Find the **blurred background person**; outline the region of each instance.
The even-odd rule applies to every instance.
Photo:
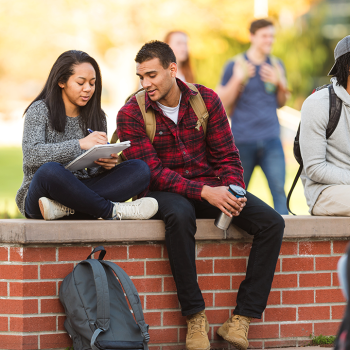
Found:
[[[283,62],[270,55],[275,37],[275,30],[272,22],[265,19],[260,19],[252,22],[250,26],[250,39],[251,45],[247,51],[234,57],[225,66],[221,82],[217,91],[231,119],[231,127],[240,155],[244,171],[244,180],[247,188],[255,166],[259,165],[266,176],[273,199],[275,210],[281,214],[288,214],[286,203],[286,197],[284,189],[285,179],[285,160],[280,135],[280,127],[277,115],[277,109],[283,106],[287,99],[288,92],[286,86],[286,80]]]
[[[181,31],[171,31],[166,35],[164,40],[172,49],[175,55],[177,62],[178,71],[177,72],[177,78],[190,83],[194,83],[195,81],[193,71],[191,65],[189,52],[188,45],[188,37],[186,33]]]

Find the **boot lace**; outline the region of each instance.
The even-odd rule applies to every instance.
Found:
[[[57,207],[56,210],[62,211],[66,213],[67,216],[71,215],[75,213],[75,210],[67,207],[60,203],[57,202],[55,203]]]
[[[124,203],[121,205],[119,204],[117,209],[116,212],[117,217],[121,220],[123,216],[130,217],[139,216],[140,214],[139,209],[139,205],[132,202],[129,204],[130,203],[126,204]]]
[[[188,321],[188,337],[191,338],[195,333],[199,332],[204,336],[205,336],[204,327],[205,322],[203,314],[198,317],[194,317]]]
[[[232,316],[230,321],[229,323],[229,327],[235,328],[235,329],[243,331],[245,335],[246,336],[248,332],[250,320],[250,318],[249,317],[247,321],[243,319],[242,320],[239,316],[235,315],[237,316]]]

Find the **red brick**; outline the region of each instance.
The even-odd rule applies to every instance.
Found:
[[[13,279],[38,279],[38,266],[36,265],[1,265],[0,272],[0,279],[8,279],[6,280]]]
[[[214,265],[214,273],[227,273],[242,272],[246,272],[246,259],[218,259],[220,260],[215,260]]]
[[[249,327],[248,338],[249,339],[259,339],[274,338],[278,338],[279,336],[279,328],[278,324],[273,324],[271,325],[252,325]]]
[[[339,321],[334,321],[334,322],[314,323],[314,334],[321,334],[326,336],[333,335],[337,335],[340,325],[341,322]]]
[[[270,348],[274,348],[291,347],[296,347],[297,343],[297,340],[278,340],[276,341],[266,341],[264,342],[265,346],[265,349]]]
[[[70,263],[66,264],[51,264],[41,265],[40,268],[40,278],[43,279],[62,279],[66,277],[69,273],[71,273],[74,267],[74,264]]]
[[[26,248],[22,248],[12,247],[10,250],[10,261],[33,262],[56,261],[56,248],[52,247],[31,248],[31,247]]]
[[[197,256],[200,257],[211,257],[230,256],[230,245],[226,243],[222,244],[208,244],[204,243],[202,244],[198,244],[197,247]]]
[[[127,258],[127,246],[104,246],[106,250],[106,255],[104,259],[107,260],[126,260]],[[97,252],[94,256],[95,258],[98,257],[99,252]]]
[[[156,326],[161,326],[161,313],[159,312],[145,312],[144,314],[145,322],[151,326],[151,327]]]
[[[308,337],[312,332],[312,323],[297,323],[295,324],[281,324],[281,332],[280,337],[282,338],[295,337]],[[320,333],[316,333],[314,334],[318,334]]]
[[[265,321],[268,322],[275,321],[279,322],[284,321],[296,321],[296,308],[293,308],[283,307],[281,308],[267,308],[265,311]]]
[[[75,246],[71,247],[63,247],[59,248],[58,255],[58,260],[61,261],[78,261],[85,260],[89,255],[92,251],[92,247],[80,247]]]
[[[241,283],[245,278],[245,275],[237,275],[239,276],[235,275],[237,276],[232,276],[232,290],[238,289]]]
[[[342,320],[344,316],[346,308],[346,305],[335,305],[331,307],[332,309],[332,318],[333,320],[337,319]]]
[[[229,309],[220,309],[214,308],[216,309],[212,310],[207,309],[206,311],[206,315],[208,319],[209,324],[223,324],[231,315],[229,311]]]
[[[202,293],[203,298],[205,302],[206,307],[209,307],[213,306],[213,293]]]
[[[232,257],[245,256],[249,256],[252,245],[252,243],[236,243],[231,245],[233,246],[231,247],[232,251]]]
[[[298,249],[298,243],[296,242],[282,242],[281,250],[280,251],[280,255],[297,255]]]
[[[10,331],[19,332],[31,332],[52,331],[56,331],[56,316],[49,316],[44,317],[10,317]]]
[[[172,274],[170,265],[169,261],[146,261],[146,274],[149,275],[170,275]]]
[[[334,273],[332,273],[332,286],[336,286],[339,287],[340,285],[339,279],[338,277],[338,273],[336,272]]]
[[[183,344],[181,345],[176,345],[162,346],[162,349],[165,350],[183,350],[185,349],[185,345]]]
[[[302,287],[326,287],[331,286],[331,273],[309,273],[305,274],[300,274],[299,277],[299,286]]]
[[[21,283],[17,282],[11,282],[10,285],[10,296],[52,296],[56,295],[56,283],[54,282],[25,282]]]
[[[159,309],[178,308],[179,304],[178,299],[176,294],[164,294],[162,295],[147,295],[146,302],[146,304],[147,310],[154,309]]]
[[[349,244],[349,240],[342,240],[340,241],[333,241],[333,253],[336,254],[344,254],[346,250],[347,245]]]
[[[72,341],[68,335],[67,333],[61,333],[57,334],[44,334],[40,335],[40,347],[43,349],[48,349],[65,348],[71,346],[72,346]]]
[[[281,292],[279,291],[271,291],[268,298],[267,305],[276,305],[281,304]]]
[[[275,274],[277,272],[281,272],[281,263],[282,259],[279,258],[276,264],[275,270]]]
[[[298,319],[302,321],[305,320],[329,320],[330,318],[330,307],[328,306],[314,306],[310,307],[299,307],[298,312]]]
[[[0,335],[0,342],[2,349],[13,350],[37,350],[38,348],[38,337],[37,335],[33,336],[29,336],[9,335]]]
[[[165,311],[163,313],[163,326],[186,326],[186,317],[182,316],[181,312],[179,311],[173,311],[169,312]]]
[[[215,295],[215,305],[216,307],[221,306],[227,306],[231,307],[235,305],[236,301],[237,293],[233,292],[228,292],[222,293],[216,292]]]
[[[196,266],[197,274],[209,274],[213,273],[213,260],[209,259],[211,260],[196,260]]]
[[[275,275],[273,281],[272,285],[272,289],[275,288],[290,288],[297,287],[297,274],[277,274],[279,275]]]
[[[326,303],[341,302],[345,302],[345,299],[340,289],[326,289],[322,290],[316,290],[316,303]]]
[[[8,317],[0,317],[0,331],[5,332],[9,331],[8,330]]]
[[[0,296],[7,296],[7,282],[0,282]]]
[[[8,248],[4,247],[0,247],[0,261],[8,261]]]
[[[314,269],[314,259],[312,258],[283,258],[282,261],[282,269],[284,272],[301,271],[313,271]]]
[[[230,289],[230,276],[199,276],[198,279],[198,283],[200,287],[201,290],[217,290]]]
[[[248,349],[262,349],[263,347],[263,342],[261,341],[249,341],[249,344]]]
[[[129,276],[137,276],[144,275],[144,262],[142,261],[127,261],[125,262],[117,262],[117,265],[123,269]]]
[[[66,331],[65,326],[64,328],[64,323],[66,319],[66,316],[58,316],[58,325],[57,330],[62,331]]]
[[[163,278],[164,282],[164,289],[165,293],[167,291],[176,291],[176,287],[175,282],[173,277],[165,277]]]
[[[145,244],[141,245],[137,245],[129,246],[129,259],[148,259],[161,258],[162,250],[162,246],[157,244],[143,245]]]
[[[282,294],[282,304],[301,304],[314,303],[314,291],[312,290],[297,290],[293,291],[283,291]]]
[[[139,279],[132,279],[133,282],[135,286],[139,293],[154,292],[161,292],[162,290],[162,279],[160,278],[143,278]]]
[[[0,299],[0,309],[2,314],[36,314],[38,311],[38,300],[32,299],[25,300],[5,299]]]
[[[167,329],[150,329],[149,332],[152,344],[153,343],[177,343],[178,339],[178,332],[177,328],[169,328]]]
[[[321,257],[315,258],[316,262],[316,270],[337,270],[337,264],[340,258],[339,256],[337,257]]]
[[[154,346],[150,345],[148,346],[149,350],[159,350],[162,348],[159,346]]]
[[[166,246],[164,244],[163,246],[163,251],[162,258],[164,258],[168,259],[169,258]]]
[[[59,299],[57,298],[53,299],[41,299],[41,313],[64,313],[64,309]]]
[[[319,242],[299,242],[299,255],[322,255],[331,254],[331,246],[330,241],[321,241]]]

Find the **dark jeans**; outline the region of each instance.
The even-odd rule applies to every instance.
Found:
[[[195,257],[195,246],[196,218],[216,218],[221,211],[206,201],[198,201],[186,198],[178,194],[166,192],[152,192],[147,195],[154,198],[158,201],[159,208],[158,212],[152,219],[162,219],[165,223],[166,234],[165,239],[171,267],[177,290],[183,316],[191,315],[204,309],[205,305],[197,280]],[[254,236],[245,279],[240,285],[237,297],[237,304],[233,313],[249,317],[260,318],[265,308],[270,291],[275,269],[281,246],[284,229],[284,220],[277,212],[255,196],[247,192],[247,203],[238,217],[234,217],[233,223],[250,234]]]
[[[285,181],[285,161],[284,154],[281,142],[279,138],[274,138],[265,140],[248,143],[244,143],[236,142],[236,145],[239,150],[241,160],[244,171],[244,181],[247,188],[255,166],[259,165],[266,176],[273,199],[275,210],[282,215],[288,215],[288,211],[286,205],[286,197],[284,189]]]
[[[66,219],[85,219],[108,218],[112,215],[113,202],[123,202],[140,193],[148,187],[150,180],[150,170],[147,164],[141,160],[129,160],[118,165],[114,168],[92,178],[79,180],[68,170],[61,164],[54,162],[50,162],[46,163],[39,168],[34,175],[29,188],[25,203],[25,213],[28,218],[37,219],[43,219],[38,204],[39,198],[44,197],[54,200],[70,208],[75,210],[75,214],[63,218]]]

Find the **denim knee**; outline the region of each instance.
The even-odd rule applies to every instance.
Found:
[[[37,178],[41,178],[46,182],[55,178],[61,171],[65,169],[62,164],[55,162],[49,162],[40,166],[38,170],[36,171],[35,176]]]

